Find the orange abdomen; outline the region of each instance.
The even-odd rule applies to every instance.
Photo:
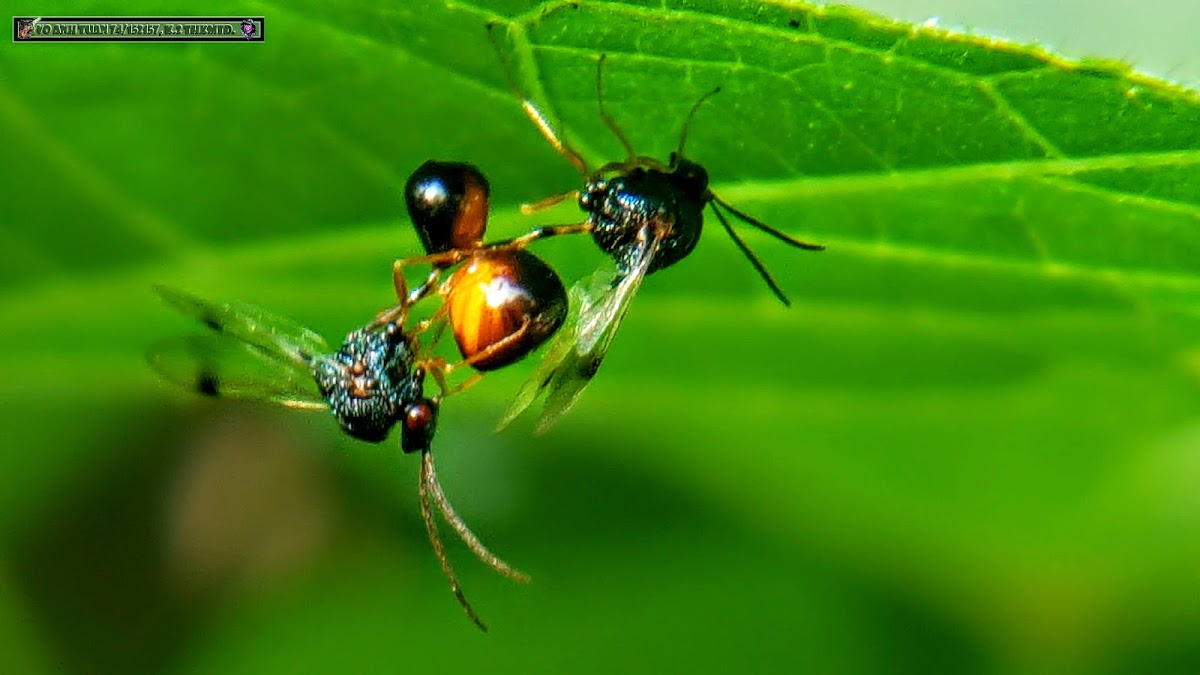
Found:
[[[493,370],[518,361],[546,340],[562,325],[567,313],[567,295],[560,279],[548,265],[527,251],[498,249],[478,252],[452,276],[449,282],[450,290],[446,298],[451,324],[460,352],[479,371]]]

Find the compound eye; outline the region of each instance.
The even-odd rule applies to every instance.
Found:
[[[411,433],[422,433],[434,422],[434,412],[431,406],[427,402],[422,402],[417,404],[411,405],[406,409],[404,422],[405,430]]]
[[[429,448],[436,428],[437,414],[437,403],[429,399],[425,399],[405,407],[402,419],[402,448],[404,452],[424,451]]]

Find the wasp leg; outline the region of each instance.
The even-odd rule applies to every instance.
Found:
[[[453,364],[448,364],[443,357],[432,357],[420,362],[419,367],[423,368],[433,377],[444,397],[459,393],[478,383],[483,378],[483,373],[477,372],[460,384],[452,388],[448,388],[446,382],[448,377],[455,371],[465,366],[473,366],[508,348],[523,338],[530,328],[533,322],[526,320],[519,329],[467,358]]]
[[[554,236],[583,233],[592,231],[592,224],[585,222],[581,224],[548,226],[539,227],[522,236],[488,245],[486,248],[504,248],[521,249],[536,240]]]
[[[398,300],[398,304],[377,314],[367,328],[375,329],[392,322],[402,325],[406,319],[408,310],[411,306],[425,297],[435,287],[443,272],[448,268],[470,256],[472,251],[468,249],[453,249],[446,252],[424,256],[394,260],[392,270],[393,284]],[[410,292],[403,274],[404,267],[428,262],[434,266],[427,280]]]
[[[450,368],[456,368],[465,365],[469,365],[473,366],[478,363],[483,362],[495,354],[500,353],[522,339],[528,331],[532,322],[527,319],[522,324],[519,329],[460,362]]]
[[[420,334],[430,329],[431,325],[438,324],[426,347],[426,351],[432,350],[437,345],[441,338],[447,325],[447,321],[439,315],[446,313],[441,307],[435,315],[417,324],[410,333],[413,334]]]
[[[461,393],[479,383],[483,378],[484,374],[480,372],[476,372],[461,383],[448,390],[443,388],[442,398],[444,398]]]
[[[402,326],[407,316],[407,311],[411,303],[407,301],[408,291],[403,272],[405,261],[396,259],[393,264],[392,272],[393,278],[393,286],[398,300],[398,304],[382,311],[368,324],[368,328],[375,329],[393,322]]]
[[[577,190],[570,190],[564,192],[548,196],[532,204],[522,204],[520,208],[521,212],[525,215],[529,215],[552,207],[568,199],[578,199],[580,192]]]
[[[444,330],[446,321],[444,316],[449,313],[449,308],[443,303],[434,313],[427,318],[419,322],[410,330],[410,334],[417,335],[424,333],[437,323],[438,329],[430,341],[428,346],[431,348],[437,344]]]
[[[419,286],[406,294],[404,292],[405,287],[403,276],[399,273],[400,269],[395,262],[393,268],[394,281],[398,298],[401,302],[411,306],[426,296],[435,287],[447,266],[435,265],[426,280]]]
[[[506,57],[499,41],[495,34],[495,30],[503,26],[496,22],[488,22],[487,27],[488,35],[500,61],[509,87],[520,101],[524,111],[550,145],[562,156],[568,160],[583,176],[587,176],[588,172],[586,163],[580,154],[560,139],[542,113],[527,96],[523,93],[517,83],[512,65]]]
[[[444,358],[435,356],[423,360],[416,365],[417,368],[422,369],[430,375],[431,375],[442,393],[442,397],[447,396],[448,389],[446,383],[446,378],[450,368]]]
[[[448,397],[463,392],[481,381],[483,377],[482,371],[475,373],[459,384],[451,388],[447,384],[448,377],[455,371],[465,366],[473,366],[502,351],[523,338],[531,325],[531,321],[526,321],[520,328],[509,335],[468,358],[453,364],[448,364],[444,358],[439,356],[430,357],[421,361],[417,366],[423,369],[432,376],[439,388],[442,398]],[[438,332],[434,339],[434,344],[444,329],[444,321],[439,327]]]

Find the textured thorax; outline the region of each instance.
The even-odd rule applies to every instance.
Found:
[[[690,253],[698,241],[702,225],[703,198],[693,194],[677,179],[675,174],[652,169],[639,168],[609,180],[598,179],[590,182],[580,204],[588,212],[594,242],[613,258],[622,272],[627,271],[632,262],[631,257],[640,232],[645,231],[652,237],[657,233],[662,239],[658,251],[649,266],[648,273],[670,266]]]
[[[379,331],[358,330],[349,334],[339,351],[314,362],[312,367],[314,378],[338,422],[346,433],[361,440],[375,442],[384,440],[407,406],[422,398],[422,383],[411,375],[413,353],[407,339],[394,324]]]

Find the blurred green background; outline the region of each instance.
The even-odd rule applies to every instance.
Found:
[[[727,88],[697,119],[689,149],[729,200],[794,234],[831,244],[826,254],[804,254],[746,235],[797,303],[779,307],[729,242],[712,226],[693,257],[647,281],[601,372],[575,409],[546,436],[533,437],[528,419],[499,435],[490,431],[532,362],[496,374],[444,407],[436,448],[442,482],[462,514],[494,551],[534,577],[526,588],[497,577],[452,542],[450,551],[468,595],[493,631],[482,636],[456,607],[426,541],[416,506],[416,462],[391,443],[372,446],[341,438],[327,416],[198,399],[156,380],[141,358],[151,341],[193,328],[152,296],[151,283],[170,283],[210,297],[247,300],[297,319],[335,340],[390,301],[389,262],[416,250],[399,198],[405,176],[428,157],[476,161],[493,181],[493,236],[512,236],[530,226],[516,205],[577,184],[571,168],[542,143],[508,93],[481,24],[538,7],[520,0],[468,4],[165,3],[154,14],[265,14],[268,40],[261,44],[6,44],[0,51],[0,124],[4,140],[0,323],[0,672],[564,672],[1159,673],[1200,671],[1200,362],[1195,260],[1153,248],[1195,243],[1196,191],[1169,215],[1128,205],[1038,200],[1015,183],[841,197],[776,181],[862,172],[845,136],[808,125],[800,93],[780,93],[759,71],[728,68],[719,55],[740,25],[682,23],[651,46],[592,3],[529,29],[554,110],[593,163],[620,152],[595,118],[590,59],[610,50],[609,101],[641,152],[664,156],[691,101],[716,83]],[[1184,83],[1200,83],[1200,7],[1162,0],[1138,5],[872,1],[867,8],[918,22],[930,18],[1086,55],[1103,54]],[[1028,216],[1071,264],[1032,266],[989,226]],[[601,261],[585,241],[552,241],[538,248],[571,281]],[[13,14],[136,14],[131,4],[41,2]],[[900,133],[874,111],[879,82],[848,115],[868,139]],[[935,121],[944,136],[969,137],[981,119],[949,116]],[[892,165],[935,165],[925,137]],[[738,58],[790,48],[770,31]],[[872,228],[881,223],[905,246],[875,246]],[[1080,230],[1054,229],[1066,212],[1088,214]],[[674,53],[649,67],[620,53]],[[752,14],[755,3],[690,3]],[[947,143],[948,165],[974,161]],[[577,218],[568,205],[538,222]]]

